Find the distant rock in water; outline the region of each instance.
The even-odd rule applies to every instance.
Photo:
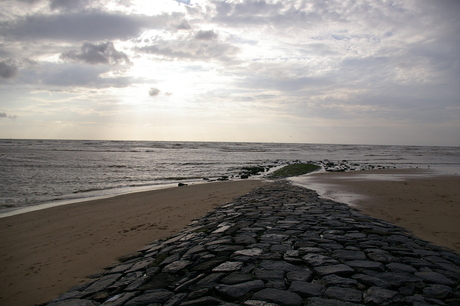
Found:
[[[187,186],[188,186],[188,184],[182,183],[178,183],[178,187]]]

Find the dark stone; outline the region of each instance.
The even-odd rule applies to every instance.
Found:
[[[70,299],[66,300],[48,303],[47,305],[52,306],[93,306],[98,305],[100,304],[94,301],[77,299]]]
[[[223,301],[213,297],[207,296],[201,298],[184,302],[179,305],[182,306],[209,306],[220,305]]]
[[[222,296],[231,300],[235,300],[240,298],[244,296],[250,292],[259,290],[263,289],[265,285],[262,280],[256,280],[243,283],[232,285],[219,285],[215,287],[216,291]]]
[[[252,278],[249,274],[238,272],[234,272],[221,279],[221,283],[229,285],[246,282],[252,280]]]
[[[171,284],[177,280],[177,276],[176,276],[172,274],[165,273],[161,273],[157,275],[151,280],[151,281],[143,286],[142,289],[159,289],[164,288]]]
[[[417,271],[418,270],[413,267],[405,264],[399,263],[391,263],[386,265],[386,266],[390,271],[394,272],[398,272],[413,273]]]
[[[384,288],[390,288],[391,286],[389,283],[377,277],[375,277],[363,274],[356,274],[352,276],[352,278],[357,280],[361,283],[369,287],[374,286],[376,286]]]
[[[301,306],[303,303],[301,297],[297,294],[293,292],[275,289],[267,288],[262,290],[255,293],[252,298],[254,299],[266,301],[278,304],[282,306]]]
[[[316,297],[315,297],[308,299],[307,306],[346,306],[351,305],[349,306],[356,305],[357,304],[351,303],[349,303],[337,300],[320,298]]]
[[[371,260],[380,262],[385,263],[393,263],[400,262],[401,260],[387,252],[383,252],[385,251],[381,252],[371,252],[367,254],[367,258],[368,256]]]
[[[189,269],[192,271],[203,271],[211,269],[221,264],[226,261],[227,261],[227,258],[225,257],[218,257],[210,259],[210,260],[199,263]]]
[[[366,256],[364,252],[360,251],[346,250],[337,250],[332,253],[332,257],[336,258],[343,261],[349,261],[362,260],[366,260]]]
[[[281,270],[272,270],[256,269],[255,272],[255,276],[260,279],[264,280],[283,279],[285,274],[285,272]]]
[[[111,285],[120,278],[122,274],[110,274],[106,276],[105,276],[100,279],[96,281],[82,292],[82,296],[87,296],[91,294],[93,294],[97,292],[102,291],[106,288]]]
[[[319,254],[308,254],[302,257],[302,259],[306,261],[309,264],[313,266],[317,266],[330,265],[339,264],[339,262],[335,259],[331,257]]]
[[[288,272],[286,275],[286,279],[287,277],[288,281],[309,281],[313,278],[313,274],[311,271],[305,270],[303,271],[294,271]]]
[[[439,299],[443,299],[449,296],[452,292],[452,288],[444,285],[437,284],[433,284],[424,288],[423,291],[424,295],[428,296],[429,297]]]
[[[398,296],[398,292],[378,287],[370,287],[364,294],[364,303],[374,305],[390,305],[394,302],[396,297]],[[403,299],[400,296],[399,300]]]
[[[260,267],[264,269],[271,270],[269,269],[280,270],[287,272],[296,271],[305,271],[305,269],[301,267],[291,264],[285,261],[279,261],[265,260],[261,262]]]
[[[180,260],[173,262],[165,266],[162,271],[165,273],[176,273],[185,268],[191,264],[191,262],[187,260]]]
[[[352,302],[359,303],[362,301],[362,292],[354,289],[338,287],[330,287],[325,290],[324,296],[330,298],[348,302]]]
[[[335,274],[339,275],[348,276],[354,273],[355,271],[350,267],[346,265],[342,264],[337,264],[339,265],[324,266],[314,267],[314,272],[321,276],[323,276],[331,274]]]
[[[129,292],[127,293],[122,293],[112,297],[103,303],[106,306],[121,306],[125,304],[128,301],[137,295],[139,293]]]
[[[378,274],[378,277],[395,287],[398,287],[409,284],[413,284],[418,283],[422,281],[421,279],[411,274],[407,273],[406,273],[384,272],[386,273],[382,273]]]
[[[382,263],[373,261],[362,260],[358,260],[354,261],[349,261],[345,264],[355,269],[361,270],[364,269],[374,270],[383,272],[384,270],[385,272],[385,267]]]
[[[322,281],[324,282],[326,286],[333,286],[351,288],[356,288],[358,287],[358,283],[359,282],[354,279],[341,277],[334,274],[333,274],[322,277]]]
[[[288,290],[293,292],[296,293],[302,297],[322,296],[326,289],[326,287],[320,284],[301,281],[293,281],[290,286]]]
[[[434,272],[416,272],[415,275],[416,276],[422,279],[427,282],[431,283],[440,284],[448,286],[454,286],[455,284],[453,281],[441,274]]]
[[[187,297],[187,293],[179,293],[170,298],[167,302],[162,305],[164,306],[177,306]]]
[[[125,304],[125,306],[141,306],[148,305],[152,303],[163,303],[170,299],[173,295],[173,293],[167,290],[159,289],[157,289],[136,297]]]

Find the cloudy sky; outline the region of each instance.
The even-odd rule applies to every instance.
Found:
[[[460,0],[439,0],[350,1],[340,0],[111,0],[0,0],[0,138],[232,141],[371,144],[460,145]]]

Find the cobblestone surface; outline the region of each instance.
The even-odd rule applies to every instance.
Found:
[[[167,239],[156,241],[136,253],[125,256],[119,264],[109,268],[90,282],[72,289],[47,305],[54,306],[115,305],[119,306],[150,305],[246,305],[250,306],[291,305],[460,305],[460,256],[452,251],[434,245],[414,237],[404,229],[383,221],[364,215],[344,204],[319,198],[314,191],[294,186],[282,181],[267,185],[218,208],[204,217],[195,221],[180,233]]]

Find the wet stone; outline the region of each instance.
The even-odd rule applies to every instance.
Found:
[[[353,302],[358,303],[362,301],[362,292],[354,289],[338,287],[329,287],[325,290],[324,296],[333,299],[335,299],[347,302]]]
[[[287,280],[290,281],[309,281],[313,278],[313,274],[311,271],[305,270],[303,271],[292,271],[287,273],[286,276]]]
[[[418,270],[413,267],[405,264],[399,263],[391,263],[386,265],[386,268],[393,272],[400,272],[413,273],[417,271]]]
[[[148,305],[154,303],[163,303],[173,296],[172,292],[166,290],[158,289],[159,290],[154,290],[134,298],[125,304],[127,306],[137,306]]]
[[[362,269],[366,269],[380,271],[382,272],[385,271],[385,266],[381,263],[373,261],[359,260],[355,260],[357,261],[347,261],[346,264],[352,268],[359,270]]]
[[[318,275],[323,276],[331,274],[334,274],[347,276],[353,274],[355,271],[350,267],[346,265],[342,264],[341,264],[336,265],[324,266],[315,267],[313,271],[318,274]]]
[[[241,262],[235,262],[230,261],[223,263],[211,270],[214,272],[230,272],[239,270],[243,267],[243,263]]]
[[[297,293],[287,291],[270,288],[267,288],[257,292],[253,295],[253,299],[276,303],[282,306],[300,306],[303,302],[301,297]]]
[[[293,281],[290,286],[288,290],[296,293],[302,297],[307,297],[322,296],[326,289],[327,288],[323,285],[315,283],[311,283],[302,281]]]
[[[231,300],[235,300],[242,297],[248,293],[254,291],[262,290],[265,286],[264,282],[260,280],[254,280],[256,281],[251,281],[243,283],[232,285],[219,285],[215,287],[215,290],[221,295]]]
[[[441,274],[434,272],[417,272],[413,274],[422,279],[426,282],[450,286],[454,286],[455,284],[453,281]]]
[[[304,256],[303,255],[302,259],[309,264],[313,266],[317,266],[330,265],[339,264],[339,261],[331,257],[319,254],[309,254]]]
[[[332,274],[330,275],[324,276],[322,279],[323,283],[328,286],[333,286],[351,288],[357,288],[358,286],[358,281],[354,279],[346,278]]]
[[[191,262],[186,260],[181,260],[179,261],[174,262],[170,264],[169,264],[163,268],[163,272],[168,273],[176,273],[181,270],[183,269],[191,264]]]
[[[257,256],[262,254],[263,252],[263,250],[258,248],[253,248],[251,249],[247,249],[241,250],[234,252],[234,255],[254,256]]]
[[[397,298],[398,296],[398,292],[378,287],[371,287],[365,292],[364,297],[364,301],[365,303],[369,303],[373,305],[390,305],[398,300],[402,301],[401,297]]]
[[[452,288],[444,285],[437,284],[433,284],[428,286],[423,289],[423,293],[427,296],[433,298],[439,299],[443,299],[449,296],[452,292]]]

